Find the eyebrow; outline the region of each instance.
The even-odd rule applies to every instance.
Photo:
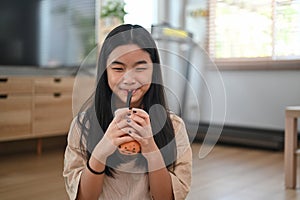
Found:
[[[149,63],[145,60],[141,60],[136,62],[135,61],[134,66],[136,66],[140,64],[145,64]],[[121,65],[125,66],[125,64],[119,61],[114,61],[109,65]]]
[[[118,65],[124,65],[125,67],[125,64],[119,61],[114,61],[109,65],[115,65],[113,64]]]
[[[134,66],[141,64],[145,64],[149,63],[145,60],[141,60],[141,61],[136,62]]]

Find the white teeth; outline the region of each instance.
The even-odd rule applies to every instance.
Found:
[[[137,89],[123,89],[124,93],[125,91],[127,95],[129,92],[135,93]]]
[[[131,89],[127,91],[130,92],[130,90],[133,94],[136,90],[135,89]]]

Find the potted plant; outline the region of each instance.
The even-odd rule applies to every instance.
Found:
[[[123,1],[124,0],[108,0],[105,5],[103,5],[101,9],[101,13],[100,15],[101,19],[109,21],[117,20],[121,23],[124,23],[124,16],[128,13],[124,10],[125,4]],[[112,24],[114,24],[113,21]]]

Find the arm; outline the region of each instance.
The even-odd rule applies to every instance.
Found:
[[[164,199],[169,199],[184,200],[190,190],[192,170],[192,152],[184,123],[178,116],[170,115],[174,126],[175,133],[175,137],[177,149],[177,158],[174,164],[174,166],[169,169],[166,169],[163,159],[159,151],[153,152],[150,154],[146,154],[144,155],[148,161],[149,172],[149,179],[150,189],[152,194],[157,194],[157,196],[154,196],[154,199],[160,199],[161,192],[165,191],[165,193],[168,193],[171,187],[171,191],[172,197],[165,196]],[[168,172],[169,178],[164,172]],[[150,145],[146,145],[151,148]],[[157,171],[154,169],[158,169]]]
[[[94,199],[98,199],[102,191],[104,179],[105,174],[95,174],[90,171],[87,167],[85,167],[82,173],[79,185],[77,199],[79,200],[83,199],[87,199],[91,200]],[[93,157],[91,157],[89,161],[88,161],[91,168],[96,171],[101,172],[105,170],[105,165],[103,164]]]
[[[165,165],[165,163],[162,155],[154,140],[152,132],[151,127],[149,116],[144,110],[134,108],[131,117],[132,121],[129,123],[133,130],[130,134],[141,146],[142,154],[146,158],[148,166],[148,170],[150,191],[151,195],[154,200],[169,200],[173,199],[173,195],[171,175]]]
[[[177,116],[173,114],[171,117],[173,124],[175,132],[175,137],[177,148],[177,157],[174,168],[170,168],[169,172],[171,176],[172,181],[172,185],[174,197],[177,200],[182,200],[186,199],[186,197],[190,190],[192,174],[192,152],[189,141],[187,132],[183,120]]]
[[[169,199],[184,200],[190,190],[192,170],[192,153],[187,136],[185,131],[177,134],[176,137],[178,156],[174,168],[167,169],[164,162],[160,151],[153,152],[149,154],[145,154],[145,158],[146,158],[148,162],[149,178],[150,191],[154,200],[161,199]]]
[[[92,173],[87,167],[87,162],[85,157],[82,153],[79,147],[81,134],[80,128],[79,128],[75,118],[72,123],[69,133],[68,138],[68,144],[65,152],[64,169],[63,175],[65,180],[66,189],[70,199],[98,199],[101,194],[104,182],[105,174],[97,175]],[[124,115],[126,115],[126,110],[122,110],[124,111],[118,113],[108,128],[102,139],[98,143],[94,149],[91,157],[89,161],[89,165],[94,171],[101,172],[105,169],[105,165],[107,157],[113,153],[120,144],[134,140],[128,136],[122,136],[125,134],[122,130],[124,122]]]
[[[154,155],[146,156],[147,162],[148,162],[149,178],[150,191],[154,200],[161,200],[159,199],[165,200],[169,200],[174,199],[173,194],[172,186],[172,182],[170,174],[166,167],[162,156],[159,150],[154,153],[150,153]]]
[[[77,123],[77,118],[75,118],[72,123],[68,135],[68,143],[65,151],[64,160],[64,167],[63,174],[65,181],[66,190],[70,200],[81,199],[97,199],[100,194],[102,190],[104,175],[96,175],[92,173],[87,169],[86,164],[86,157],[83,155],[79,146],[80,142],[80,135],[81,133]],[[92,156],[89,163],[92,169],[101,171],[101,167],[105,168],[101,163],[97,163]],[[97,185],[99,187],[94,187]]]

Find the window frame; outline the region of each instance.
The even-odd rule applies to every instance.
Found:
[[[275,60],[270,57],[243,58],[216,58],[211,57],[212,61],[216,64],[218,70],[300,70],[300,59],[277,59]],[[212,37],[210,34],[215,32],[215,27],[211,25],[214,23],[211,20],[215,18],[215,12],[213,4],[216,4],[216,0],[207,1],[209,13],[207,21],[207,50],[210,57],[212,52],[214,47],[213,47],[210,41]]]

